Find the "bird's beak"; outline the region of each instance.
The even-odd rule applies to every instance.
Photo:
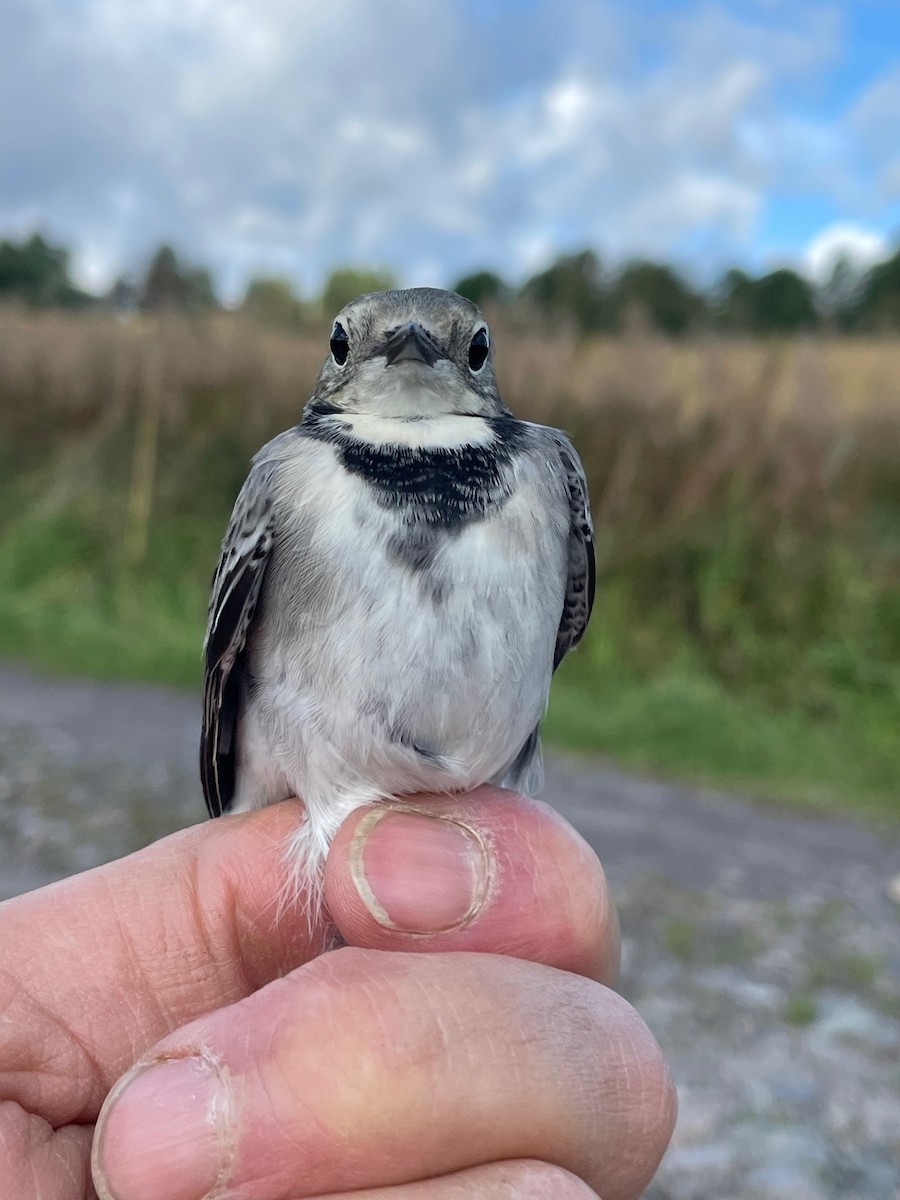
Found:
[[[379,350],[379,354],[385,357],[387,367],[403,362],[416,362],[432,367],[436,361],[446,356],[434,338],[418,322],[410,322],[398,329]]]

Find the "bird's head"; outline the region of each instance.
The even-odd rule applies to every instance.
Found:
[[[409,419],[453,414],[495,416],[504,412],[492,368],[490,331],[477,306],[456,293],[434,288],[416,288],[365,294],[344,307],[332,323],[329,354],[318,379],[313,401],[347,412]]]

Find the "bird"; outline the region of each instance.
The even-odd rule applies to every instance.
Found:
[[[540,730],[554,671],[585,633],[595,595],[594,542],[586,475],[572,441],[558,429],[518,419],[503,403],[495,376],[491,332],[477,305],[455,292],[423,287],[368,293],[345,305],[332,324],[327,358],[299,423],[259,449],[234,505],[212,585],[205,642],[200,774],[209,815],[252,809],[297,796],[305,812],[286,850],[296,891],[320,904],[322,872],[331,839],[351,811],[374,802],[470,790],[487,783],[535,794],[542,785]]]

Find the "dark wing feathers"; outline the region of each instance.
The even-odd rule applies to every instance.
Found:
[[[550,457],[550,469],[555,472],[562,466],[569,509],[569,525],[567,579],[563,607],[554,650],[553,667],[554,672],[569,650],[576,646],[584,634],[593,606],[596,579],[593,530],[586,477],[578,455],[568,437],[559,430],[541,426],[530,426],[541,438],[551,441],[555,455]],[[532,731],[516,758],[504,774],[502,781],[503,787],[518,788],[525,782],[540,748],[539,734],[540,728],[538,724]]]
[[[593,530],[586,477],[577,453],[568,438],[559,431],[552,430],[553,440],[563,468],[570,511],[570,526],[568,550],[568,577],[563,610],[557,636],[553,665],[554,672],[568,652],[581,640],[589,620],[595,596],[596,575]]]
[[[210,815],[217,816],[227,811],[233,798],[235,782],[234,732],[237,720],[240,697],[238,661],[243,651],[259,598],[273,540],[274,528],[271,481],[273,463],[263,463],[252,470],[236,501],[213,581],[204,651],[205,667],[200,755],[200,768],[203,791]]]

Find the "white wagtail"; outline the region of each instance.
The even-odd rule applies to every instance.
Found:
[[[556,429],[517,420],[503,404],[493,373],[489,328],[474,303],[446,290],[417,288],[364,295],[345,307],[333,323],[328,356],[300,424],[276,437],[258,452],[234,508],[213,582],[206,641],[201,757],[202,786],[210,814],[259,807],[296,794],[305,802],[305,818],[289,848],[299,882],[315,885],[331,839],[351,810],[380,798],[467,790],[489,781],[533,793],[542,785],[539,728],[554,670],[586,630],[594,593],[593,537],[584,469],[568,437]]]

